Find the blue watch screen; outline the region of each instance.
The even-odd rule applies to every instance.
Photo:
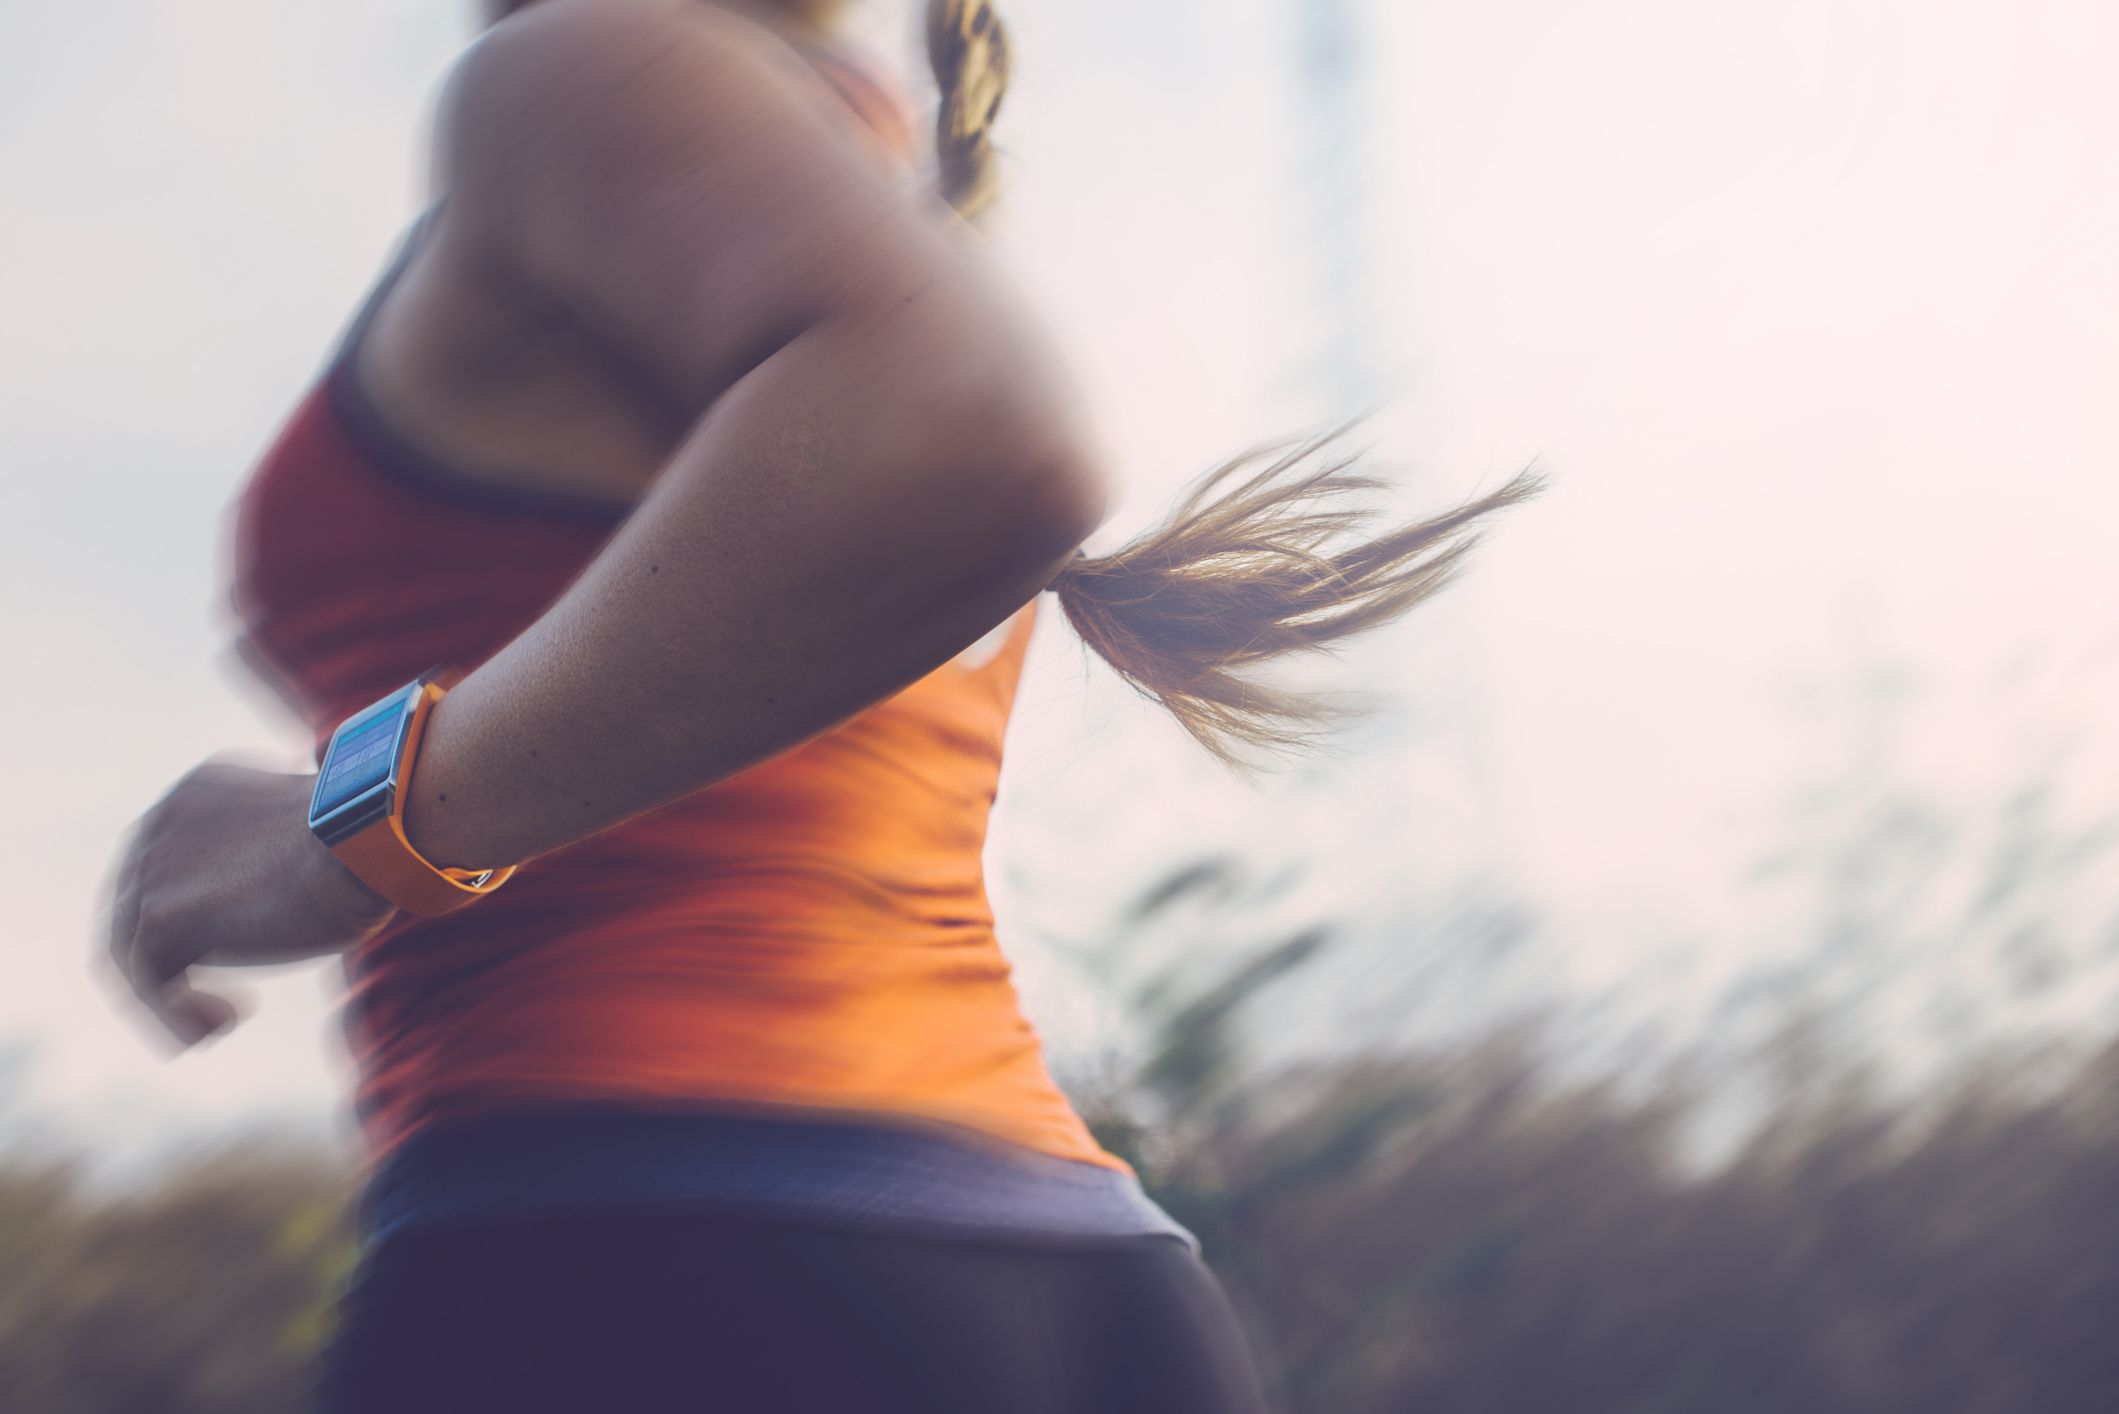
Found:
[[[325,764],[312,812],[313,818],[320,818],[339,806],[388,779],[394,762],[394,750],[403,716],[402,711],[386,711],[336,741]]]

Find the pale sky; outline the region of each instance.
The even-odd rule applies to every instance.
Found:
[[[2119,613],[2109,539],[2119,514],[2112,389],[2119,378],[2119,100],[2107,78],[2119,13],[2095,0],[1629,0],[1593,7],[1534,0],[1362,5],[1360,126],[1320,137],[1288,63],[1296,0],[1012,0],[1020,72],[1001,121],[1013,185],[995,240],[1077,358],[1132,489],[1092,549],[1150,522],[1188,476],[1245,445],[1350,411],[1303,372],[1319,346],[1319,262],[1354,259],[1368,338],[1394,398],[1369,435],[1414,512],[1495,483],[1535,456],[1556,478],[1553,494],[1501,526],[1452,597],[1354,650],[1321,680],[1385,692],[1398,704],[1345,756],[1259,786],[1236,782],[1092,666],[1048,613],[1023,688],[991,854],[996,906],[1032,1012],[1064,1057],[1121,1032],[1110,994],[1181,965],[1202,978],[1319,912],[1354,923],[1367,951],[1287,993],[1295,1034],[1424,1035],[1488,991],[1554,987],[1683,1029],[1738,977],[1814,944],[1799,907],[1750,872],[1790,836],[1790,802],[1849,768],[1869,769],[1958,822],[1935,856],[1945,895],[1972,887],[2002,804],[2031,772],[2052,770],[2054,827],[2091,824],[2119,809]],[[192,763],[227,747],[304,767],[307,735],[226,661],[225,532],[229,503],[420,201],[421,144],[435,83],[470,34],[469,6],[418,1],[115,0],[0,6],[0,454],[9,470],[0,551],[13,674],[3,731],[16,808],[1,825],[0,1046],[17,1048],[18,1108],[107,1144],[161,1142],[237,1118],[344,1119],[328,969],[299,967],[263,983],[246,1027],[202,1053],[166,1063],[88,967],[103,880],[125,824]],[[2109,1013],[2118,937],[2109,855],[2053,913],[2073,985],[1989,1011],[2038,1021]],[[1112,949],[1115,912],[1167,869],[1223,848],[1295,883]],[[1478,979],[1449,970],[1428,944],[1498,897],[1540,919],[1537,943]],[[924,102],[903,0],[868,10],[861,32]],[[1900,694],[1887,722],[1861,718],[1854,686],[1884,668]],[[1921,947],[1928,894],[1902,902],[1909,973],[1940,976]],[[1956,960],[1953,987],[1988,997],[1979,963]],[[1369,976],[1411,968],[1416,1007]],[[1934,1000],[1927,984],[1905,994],[1911,1029]],[[1334,179],[1359,188],[1358,208],[1329,205]]]

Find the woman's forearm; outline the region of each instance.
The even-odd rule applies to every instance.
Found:
[[[917,350],[878,348],[878,332],[848,320],[804,332],[739,382],[698,425],[629,520],[545,615],[465,678],[433,709],[404,817],[411,843],[436,864],[478,868],[525,861],[634,817],[801,743],[930,672],[1032,598],[1103,517],[1103,487],[1082,456],[1075,429],[1047,413],[1051,400],[1010,385],[1006,369],[944,380],[892,370]]]

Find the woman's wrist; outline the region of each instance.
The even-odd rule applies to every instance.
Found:
[[[344,925],[349,932],[365,932],[382,923],[397,907],[356,876],[308,826],[307,805],[310,796],[305,790],[299,828],[298,859],[305,892],[317,917]],[[312,775],[303,778],[312,791],[316,780]]]

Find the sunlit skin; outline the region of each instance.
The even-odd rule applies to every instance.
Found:
[[[638,507],[598,557],[541,619],[454,688],[435,710],[405,814],[409,838],[429,860],[472,868],[523,862],[648,811],[806,740],[935,669],[1032,599],[1104,518],[1110,489],[1076,389],[1044,333],[957,218],[885,174],[780,35],[825,36],[844,4],[717,4],[702,0],[540,0],[488,6],[489,30],[452,71],[438,109],[429,200],[449,198],[432,236],[379,311],[360,352],[362,382],[391,423],[467,472]],[[305,822],[315,778],[214,759],[188,773],[137,821],[112,877],[107,948],[120,976],[181,1047],[226,1030],[241,1015],[235,1000],[193,986],[190,968],[286,962],[341,951],[375,934],[395,912],[314,839]],[[539,772],[513,769],[542,747]]]

